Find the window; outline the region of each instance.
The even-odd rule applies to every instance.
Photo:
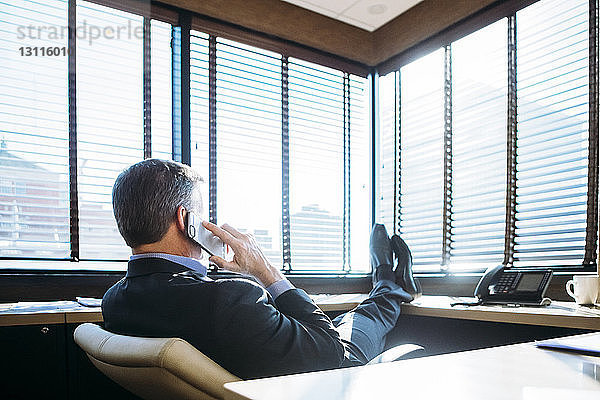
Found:
[[[591,56],[589,26],[599,22],[589,20],[588,1],[542,0],[408,64],[380,79],[380,164],[378,168],[378,217],[402,235],[412,249],[415,264],[419,270],[475,270],[502,263],[520,267],[583,267],[596,265],[598,177],[589,173],[597,163],[597,148],[593,155],[589,144],[597,143],[598,121],[589,121],[594,106],[589,101],[590,86],[589,71],[598,68]]]
[[[378,173],[377,186],[377,221],[385,225],[388,233],[396,232],[397,222],[398,186],[396,176],[398,176],[399,116],[399,103],[398,98],[400,89],[398,72],[393,72],[379,78],[379,136],[377,152],[377,169]]]
[[[217,47],[217,213],[219,222],[227,222],[244,232],[253,234],[269,260],[276,266],[282,266],[281,234],[282,187],[281,182],[281,56],[271,52],[225,40],[219,39]]]
[[[150,77],[151,88],[150,92],[151,102],[151,158],[170,159],[172,158],[172,98],[172,65],[171,46],[172,28],[171,24],[156,20],[151,20],[150,23],[151,30]]]
[[[142,72],[143,58],[143,36],[133,33],[143,25],[143,17],[83,1],[77,1],[77,26],[89,25],[106,29],[132,26],[132,32],[118,39],[102,36],[95,40],[77,40],[76,56],[77,64],[77,135],[80,259],[127,259],[131,252],[118,233],[112,210],[112,187],[117,176],[124,168],[142,159],[144,154],[143,123],[143,76]]]
[[[292,272],[364,272],[369,270],[367,246],[370,223],[368,88],[366,79],[329,68],[236,42],[192,31],[191,40],[191,110],[192,164],[205,178],[208,195],[206,217],[218,223],[228,222],[242,231],[253,234],[272,263]],[[211,100],[216,110],[215,121],[211,123]],[[353,238],[364,246],[351,246]]]
[[[126,260],[130,252],[121,239],[112,215],[111,192],[115,178],[126,166],[148,157],[184,159],[185,149],[190,146],[189,162],[205,179],[205,217],[217,223],[227,222],[255,236],[271,262],[291,272],[330,273],[369,272],[367,241],[371,222],[369,81],[362,77],[191,29],[191,24],[171,25],[168,11],[164,21],[153,19],[156,9],[137,10],[129,4],[108,6],[85,0],[53,1],[42,4],[37,2],[0,6],[1,29],[9,34],[1,42],[3,78],[0,111],[1,158],[0,195],[0,257],[87,260]],[[21,29],[28,36],[27,25],[47,25],[33,32],[41,37],[25,44],[64,47],[63,56],[25,59],[15,51]],[[188,94],[190,126],[186,133],[186,102]],[[77,28],[78,36],[68,38],[68,28]],[[189,92],[185,81],[189,73]]]
[[[368,96],[365,79],[345,74],[339,71],[291,58],[289,65],[290,212],[291,246],[292,268],[303,271],[368,271],[368,236],[370,227],[368,202],[369,138],[366,100]]]
[[[0,186],[0,257],[59,258],[69,258],[69,200],[67,63],[65,57],[35,57],[35,61],[20,55],[19,48],[33,45],[64,48],[67,44],[66,37],[50,38],[34,29],[30,31],[26,26],[64,26],[67,16],[67,1],[40,3],[29,1],[0,3],[0,60]]]
[[[585,251],[586,237],[588,189],[588,121],[589,115],[588,90],[588,2],[545,0],[517,12],[517,68],[518,120],[517,143],[517,213],[515,255],[515,265],[580,265]]]
[[[344,115],[343,104],[344,89],[343,74],[338,71],[320,67],[296,60],[291,60],[289,68],[290,116],[290,216],[292,261],[293,265],[303,269],[320,269],[325,268],[340,269],[343,264],[343,207],[344,163],[343,143],[344,139],[343,119]],[[315,266],[315,259],[319,261]]]
[[[347,82],[350,86],[349,95],[349,138],[350,142],[348,155],[350,159],[349,168],[349,188],[347,188],[349,199],[347,206],[350,216],[346,215],[350,224],[349,228],[350,236],[345,243],[348,253],[347,263],[354,272],[370,272],[370,265],[368,248],[371,226],[371,173],[372,169],[370,152],[371,148],[370,119],[370,99],[369,80],[355,75],[349,75]]]
[[[506,207],[506,172],[507,68],[507,19],[503,19],[452,44],[452,219],[451,225],[452,241],[449,260],[454,269],[460,269],[462,265],[468,268],[470,264],[477,263],[483,266],[497,265],[503,262]]]
[[[415,267],[422,264],[441,263],[443,216],[441,212],[444,206],[444,83],[443,64],[444,53],[441,49],[402,68],[400,72],[400,100],[402,104],[400,118],[400,132],[399,136],[401,141],[399,162],[400,200],[400,234],[411,248]]]
[[[144,33],[144,17],[85,1],[76,1],[76,25],[79,29],[74,41],[76,58],[68,57],[68,5],[66,1],[55,0],[43,3],[26,1],[16,5],[0,4],[1,28],[5,33],[2,40],[2,99],[0,109],[1,181],[14,190],[2,190],[0,194],[0,257],[23,258],[106,260],[127,259],[130,252],[119,235],[112,215],[111,190],[116,175],[125,167],[144,158],[146,147],[157,157],[171,158],[171,24],[148,19],[149,31]],[[58,49],[60,53],[25,57],[19,53],[19,46]],[[144,95],[145,85],[151,86],[148,91],[154,97],[152,114],[145,120]],[[73,99],[69,100],[69,60],[76,60]],[[70,180],[70,147],[77,148],[76,180]],[[69,191],[77,192],[74,215]],[[73,215],[77,216],[77,229],[69,222]],[[150,48],[146,60],[144,49],[145,40]],[[70,137],[70,129],[76,129],[76,136]],[[151,72],[144,73],[145,64]],[[74,117],[72,126],[68,119]]]
[[[192,31],[190,37],[190,96],[191,166],[197,170],[203,178],[205,188],[208,188],[209,170],[209,161],[208,157],[209,151],[209,39],[208,35],[196,31]],[[208,198],[203,198],[204,204],[204,212],[208,213],[209,209]],[[204,190],[205,197],[208,190]],[[203,217],[208,219],[208,214]]]
[[[542,0],[504,16],[464,37],[464,26],[445,37],[442,46],[380,78],[352,75],[345,60],[338,69],[297,58],[292,42],[273,45],[274,38],[248,39],[247,33],[203,27],[201,19],[154,4],[146,10],[131,5],[79,0],[26,1],[0,4],[0,87],[0,258],[75,260],[126,260],[130,252],[119,235],[112,216],[111,189],[117,174],[125,167],[148,156],[186,161],[204,177],[205,217],[217,223],[227,222],[255,236],[272,262],[290,273],[315,274],[365,273],[369,271],[368,240],[372,218],[409,242],[417,271],[470,271],[501,263],[517,266],[592,267],[596,263],[598,215],[598,118],[596,61],[598,20],[589,18],[591,1]],[[26,56],[29,47],[58,49],[54,56]],[[68,36],[69,23],[80,32],[73,39]],[[373,103],[371,87],[376,87],[379,100]],[[326,54],[314,54],[316,60],[329,59]]]

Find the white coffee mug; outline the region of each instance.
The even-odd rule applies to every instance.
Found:
[[[600,277],[596,275],[575,275],[572,280],[569,280],[566,284],[566,290],[569,295],[574,298],[577,304],[594,304],[598,301],[600,286]]]

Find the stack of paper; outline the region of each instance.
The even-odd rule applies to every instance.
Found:
[[[545,341],[536,341],[535,344],[537,347],[544,348],[575,352],[581,354],[596,356],[600,356],[600,333],[583,335],[572,337],[568,337],[544,340]]]

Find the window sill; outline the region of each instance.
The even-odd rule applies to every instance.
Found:
[[[89,297],[102,297],[105,291],[123,276],[127,266],[127,262],[82,261],[77,263],[61,260],[0,260],[0,302],[55,300],[71,300],[78,296]],[[333,274],[287,274],[286,277],[295,285],[312,294],[368,293],[371,289],[371,274]],[[431,273],[419,272],[415,274],[420,280],[424,294],[431,295],[462,296],[472,296],[475,288],[482,276],[482,272]],[[556,300],[570,300],[564,289],[566,282],[574,275],[594,274],[594,271],[560,271],[555,271],[547,296]],[[210,276],[216,277],[230,277],[231,275],[218,273]]]
[[[127,268],[127,261],[85,261],[73,262],[65,260],[35,260],[0,260],[0,273],[11,271],[17,275],[21,269],[24,272],[47,272],[49,273],[58,272],[125,272]]]

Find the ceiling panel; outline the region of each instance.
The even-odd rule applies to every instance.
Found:
[[[287,2],[344,22],[372,32],[423,0],[321,0],[282,0]]]

